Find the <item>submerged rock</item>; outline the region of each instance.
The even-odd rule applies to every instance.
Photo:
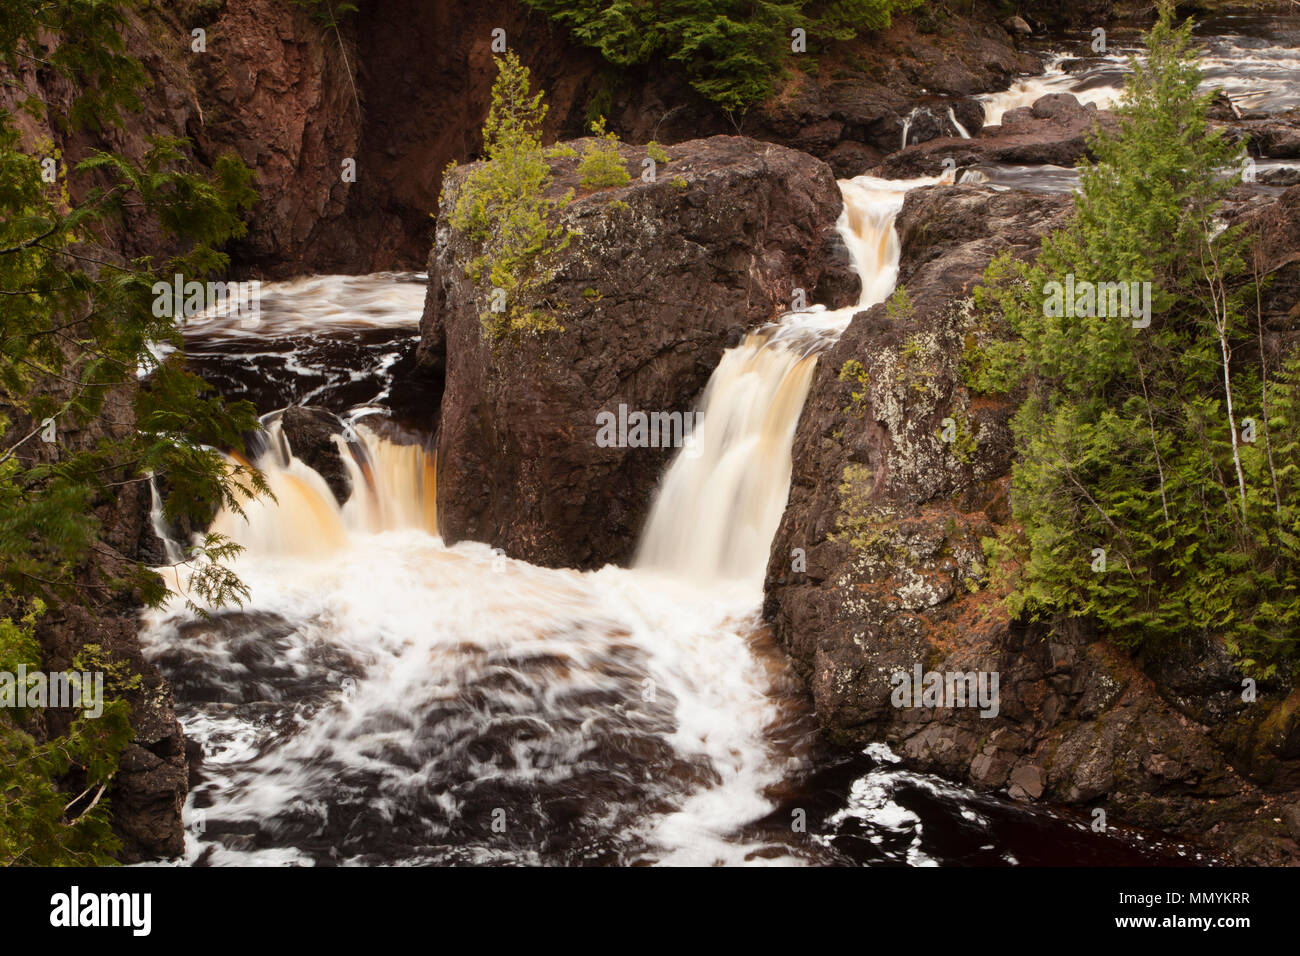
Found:
[[[321,475],[340,504],[346,502],[352,491],[347,471],[334,436],[344,434],[345,426],[335,414],[323,408],[293,406],[285,409],[279,418],[282,431],[294,455]]]

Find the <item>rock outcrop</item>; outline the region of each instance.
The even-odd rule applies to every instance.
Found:
[[[278,418],[281,431],[295,457],[316,471],[325,481],[339,504],[346,503],[352,492],[347,470],[334,436],[346,434],[344,424],[335,414],[326,409],[312,406],[292,406],[283,410]]]
[[[1259,157],[1275,159],[1300,159],[1300,109],[1293,109],[1287,113],[1268,116],[1248,116],[1242,119],[1229,121],[1230,126],[1248,139],[1250,152]]]
[[[158,669],[143,659],[137,637],[139,605],[136,594],[123,590],[122,581],[130,581],[139,564],[158,562],[162,552],[150,526],[151,488],[126,468],[119,468],[106,488],[89,503],[100,529],[92,551],[74,569],[75,596],[49,594],[35,630],[45,672],[66,670],[87,644],[99,645],[106,660],[142,677],[139,687],[124,694],[130,708],[133,737],[120,754],[118,770],[105,796],[112,810],[112,828],[123,844],[118,857],[124,862],[173,857],[183,851],[182,809],[188,786],[183,733],[175,715],[172,693]],[[183,90],[167,87],[146,91],[142,98],[143,118],[119,128],[108,124],[98,132],[68,132],[14,106],[27,95],[64,107],[71,101],[73,90],[55,71],[35,67],[34,61],[21,61],[0,89],[0,107],[11,109],[25,146],[45,152],[52,145],[60,150],[63,169],[85,157],[89,148],[108,148],[138,159],[147,150],[149,134],[176,133],[189,109]],[[56,442],[16,442],[36,424],[11,407],[2,409],[9,420],[3,443],[25,467],[54,461],[65,450],[77,454],[126,437],[135,429],[134,385],[109,390],[99,416],[85,422],[61,418]],[[123,222],[109,224],[96,254],[113,262],[166,249],[158,228],[127,206]],[[40,741],[66,733],[76,713],[51,707],[30,730]],[[125,42],[136,51],[149,48],[159,21],[146,19],[130,22]],[[33,386],[58,402],[72,399],[71,379],[52,374]],[[72,183],[72,198],[80,200],[84,180]],[[66,354],[76,360],[75,346],[66,346]],[[77,770],[62,782],[71,788]]]
[[[1016,75],[1041,70],[1039,57],[1018,50],[1007,28],[978,6],[969,19],[949,24],[950,29],[929,29],[923,18],[899,17],[888,30],[865,34],[850,45],[819,58],[816,72],[795,72],[775,97],[758,109],[744,129],[752,135],[802,149],[827,160],[840,178],[862,174],[902,145],[905,126],[909,144],[960,134],[952,123],[953,117],[973,136],[983,125],[983,108],[974,95],[1005,88]]]
[[[656,66],[614,72],[594,51],[577,45],[563,28],[515,0],[492,0],[469,8],[443,0],[376,0],[358,14],[342,16],[336,30],[318,23],[299,5],[263,0],[186,1],[142,11],[127,30],[127,46],[154,79],[141,115],[101,135],[54,136],[68,161],[76,161],[87,147],[106,144],[138,155],[150,134],[187,137],[199,167],[233,151],[253,169],[262,198],[250,217],[250,234],[231,249],[238,273],[279,279],[308,272],[360,272],[420,267],[429,248],[443,171],[450,162],[476,159],[493,81],[493,31],[499,29],[533,72],[534,87],[546,90],[550,110],[545,133],[552,138],[582,136],[595,103],[627,141],[677,142],[738,129],[720,109],[691,89],[683,76]],[[794,70],[771,102],[755,106],[740,123],[742,133],[825,156],[839,175],[859,174],[898,144],[904,119],[918,108],[912,141],[953,133],[945,114],[950,106],[966,128],[979,128],[980,109],[971,96],[1003,87],[1013,75],[1038,69],[1037,57],[1017,51],[1013,38],[982,2],[966,17],[945,17],[942,26],[903,16],[888,30],[866,34],[821,56],[818,69]],[[146,251],[156,236],[126,234],[124,251]]]
[[[816,302],[819,281],[837,289],[840,302],[852,301],[858,290],[834,227],[842,202],[829,167],[801,153],[744,138],[720,136],[668,148],[669,163],[658,166],[657,180],[591,192],[579,189],[576,158],[556,162],[554,190],[578,190],[562,220],[579,234],[562,255],[545,295],[563,316],[563,331],[509,341],[495,351],[480,322],[480,299],[462,270],[470,254],[465,239],[446,226],[446,203],[429,269],[430,286],[422,329],[421,354],[427,364],[446,370],[438,448],[440,525],[447,540],[482,540],[538,564],[588,568],[629,558],[672,447],[602,447],[597,441],[597,417],[600,412],[690,413],[725,347],[789,307],[798,288]],[[624,145],[620,157],[631,172],[639,174],[646,151]],[[459,173],[448,191],[448,204],[462,181]]]
[[[1261,686],[1257,703],[1242,702],[1242,676],[1217,641],[1184,648],[1175,659],[1132,659],[1078,621],[1053,627],[1015,622],[985,574],[984,540],[1009,523],[1010,402],[970,395],[960,375],[961,356],[974,336],[970,292],[991,257],[1005,248],[1022,257],[1036,253],[1038,236],[1062,221],[1068,197],[959,186],[923,188],[909,194],[896,224],[903,244],[900,277],[914,304],[913,314],[892,319],[882,305],[857,316],[835,348],[821,359],[796,437],[791,495],[773,546],[766,581],[765,615],[811,687],[820,724],[831,738],[849,746],[885,740],[909,766],[1019,799],[1106,809],[1110,821],[1177,832],[1237,859],[1271,863],[1300,859],[1300,848],[1280,820],[1296,798],[1296,774],[1300,764],[1300,697],[1286,685]],[[893,676],[921,671],[999,674],[997,712],[983,717],[978,707],[895,707]],[[840,382],[839,372],[851,358],[861,363],[869,384],[863,401],[853,401],[854,382]],[[1259,226],[1266,236],[1280,236],[1288,224],[1270,219]],[[790,555],[797,548],[806,552],[806,570],[796,571]]]
[[[892,178],[939,174],[949,158],[959,167],[983,163],[1002,163],[1032,165],[1048,164],[1069,167],[1088,154],[1088,140],[1095,127],[1112,128],[1115,121],[1109,112],[1098,110],[1093,104],[1083,105],[1070,93],[1043,95],[1030,106],[1006,111],[999,124],[983,128],[978,135],[968,139],[947,136],[910,146],[888,156],[879,166],[879,174]]]

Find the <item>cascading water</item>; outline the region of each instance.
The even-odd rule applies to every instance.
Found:
[[[387,442],[354,410],[337,444],[352,490],[341,506],[323,477],[298,458],[275,416],[268,416],[255,461],[275,495],[217,515],[213,526],[246,548],[231,565],[251,593],[247,605],[195,616],[182,606],[192,568],[170,568],[175,600],[145,615],[142,642],[171,682],[187,735],[201,750],[186,807],[188,863],[816,863],[969,861],[1015,863],[1051,833],[1053,846],[1076,846],[1088,830],[918,776],[899,773],[872,757],[871,769],[824,753],[800,684],[758,616],[764,563],[789,487],[791,442],[818,353],[837,337],[859,309],[884,300],[896,281],[899,247],[891,225],[908,187],[934,181],[887,182],[865,178],[840,183],[845,200],[839,226],[863,285],[858,304],[792,313],[727,353],[706,390],[695,447],[672,463],[648,523],[637,567],[584,572],[538,568],[471,541],[449,547],[437,536],[434,461],[418,446]],[[379,303],[379,321],[410,340],[420,317],[415,296],[384,297],[371,282],[335,283],[337,295]],[[794,810],[808,813],[808,833],[790,827]],[[922,835],[932,821],[944,844]]]
[[[749,587],[699,589],[682,582],[613,567],[592,574],[532,567],[471,542],[448,548],[428,530],[429,513],[417,499],[387,510],[336,506],[323,482],[294,458],[283,464],[270,453],[260,463],[280,501],[264,510],[220,516],[218,523],[248,549],[233,565],[254,596],[249,607],[204,620],[162,609],[147,618],[146,647],[171,678],[189,735],[202,743],[201,781],[192,791],[187,815],[203,822],[187,849],[193,862],[504,862],[525,863],[740,862],[749,857],[808,859],[808,852],[732,837],[735,829],[772,809],[765,792],[804,761],[810,731],[780,657],[753,624],[754,595]],[[377,440],[371,445],[374,500],[429,490],[427,464]]]
[[[1204,46],[1202,89],[1223,89],[1241,108],[1279,113],[1300,105],[1300,21],[1294,17],[1252,17],[1228,16],[1199,23],[1194,34]],[[1143,53],[1139,48],[1111,43],[1105,51],[1083,60],[1059,54],[1050,57],[1042,74],[1020,77],[1006,90],[979,96],[985,111],[985,126],[1000,124],[1006,111],[1031,105],[1041,96],[1052,93],[1071,93],[1083,104],[1094,104],[1100,109],[1110,108],[1119,100],[1130,55]]]
[[[1115,50],[1110,56],[1098,58],[1098,65],[1086,73],[1073,74],[1066,71],[1065,66],[1070,58],[1063,55],[1057,55],[1048,62],[1043,73],[1017,78],[1006,90],[978,96],[985,110],[984,125],[991,126],[1000,124],[1005,113],[1014,109],[1030,106],[1042,96],[1055,93],[1068,93],[1073,95],[1083,104],[1094,104],[1100,109],[1108,108],[1118,99],[1123,81],[1125,57]]]
[[[274,495],[219,514],[212,527],[245,547],[233,568],[252,593],[250,606],[202,620],[170,607],[146,617],[145,646],[172,677],[190,735],[203,745],[202,781],[191,794],[190,814],[203,820],[203,833],[189,844],[190,859],[208,862],[369,860],[577,862],[811,860],[830,851],[737,834],[776,806],[769,791],[807,761],[813,729],[785,661],[756,621],[766,554],[788,492],[792,438],[818,351],[840,334],[856,310],[882,300],[893,286],[899,252],[891,224],[908,184],[862,179],[845,183],[840,229],[863,282],[856,307],[793,313],[726,354],[707,390],[696,458],[680,457],[667,477],[645,537],[644,562],[674,573],[608,567],[594,574],[536,568],[470,542],[448,548],[436,537],[433,464],[418,447],[395,447],[358,424],[353,445],[336,438],[354,492],[341,507],[323,478],[295,456],[277,422],[268,420],[265,448],[256,460]]]
[[[242,514],[226,507],[213,520],[210,530],[230,538],[257,555],[320,555],[348,547],[353,536],[417,527],[436,535],[436,472],[432,458],[419,445],[399,445],[379,437],[363,425],[356,426],[354,443],[334,436],[354,492],[341,508],[323,477],[293,455],[278,420],[267,422],[267,449],[255,462],[272,494],[248,498],[241,503]]]
[[[845,202],[837,225],[862,285],[855,305],[835,310],[820,308],[786,314],[779,323],[750,335],[740,346],[726,351],[701,400],[703,417],[690,445],[673,462],[656,497],[635,564],[675,572],[698,579],[731,578],[759,584],[762,579],[771,542],[787,500],[791,467],[790,450],[818,353],[835,341],[855,313],[885,300],[897,279],[899,249],[893,223],[907,189],[937,181],[933,179],[889,181],[865,176],[839,184]]]
[[[962,139],[971,139],[970,135],[966,128],[957,119],[953,107],[949,106],[947,110],[947,117]]]

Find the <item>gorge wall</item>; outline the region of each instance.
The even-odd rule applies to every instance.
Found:
[[[183,1],[141,10],[127,36],[127,47],[143,62],[155,85],[144,96],[144,112],[120,130],[53,138],[71,160],[101,140],[129,151],[142,147],[147,133],[188,137],[200,167],[230,150],[252,167],[262,200],[250,216],[250,233],[230,250],[237,275],[281,278],[311,272],[359,272],[422,268],[431,244],[442,174],[449,162],[477,159],[493,78],[492,30],[500,28],[548,97],[547,137],[579,138],[595,111],[605,112],[613,129],[630,142],[674,143],[720,133],[741,134],[807,151],[828,161],[837,176],[860,174],[898,145],[905,120],[918,105],[935,107],[914,121],[910,141],[917,142],[954,132],[943,115],[949,105],[968,131],[979,129],[981,112],[972,95],[1004,87],[1014,74],[1038,69],[1038,58],[1022,52],[990,2],[975,2],[967,16],[945,16],[941,22],[900,16],[892,28],[835,45],[812,69],[791,71],[772,100],[733,120],[693,90],[676,71],[655,67],[613,70],[592,51],[576,45],[561,28],[514,0],[493,0],[468,7],[445,0],[375,0],[331,29],[314,22],[303,8],[282,0]],[[146,250],[155,237],[124,232],[123,250]],[[355,160],[355,181],[345,181],[343,163]],[[194,30],[202,30],[204,50],[195,50]]]
[[[1038,66],[987,2],[942,27],[909,17],[823,57],[816,71],[794,71],[771,102],[733,123],[675,76],[647,69],[612,74],[598,57],[516,2],[377,0],[330,32],[283,0],[187,0],[143,11],[126,38],[155,80],[139,118],[97,134],[30,128],[74,161],[99,144],[140,156],[149,133],[187,136],[200,166],[232,150],[254,170],[261,195],[246,238],[231,248],[236,274],[268,277],[429,267],[430,291],[422,328],[423,368],[442,381],[439,505],[447,539],[476,538],[539,564],[591,567],[627,560],[670,452],[601,448],[594,441],[597,411],[691,409],[723,349],[788,306],[794,287],[832,306],[852,301],[855,287],[833,227],[840,203],[834,180],[884,162],[890,175],[928,172],[959,147],[984,160],[1071,162],[1082,150],[1083,109],[1050,103],[1006,122],[991,146],[955,142],[941,118],[948,107],[971,134],[983,122],[972,97]],[[1276,863],[1297,851],[1281,820],[1300,781],[1300,698],[1285,687],[1266,687],[1259,707],[1246,712],[1232,703],[1241,678],[1217,646],[1192,647],[1180,662],[1130,661],[1085,628],[1036,629],[1010,623],[996,596],[981,588],[982,539],[1008,520],[1009,408],[966,395],[957,368],[968,328],[967,293],[989,257],[1005,247],[1027,255],[1066,208],[1058,197],[941,186],[911,195],[900,218],[904,275],[916,309],[904,326],[879,307],[858,316],[835,350],[822,357],[796,440],[792,492],[768,569],[766,616],[808,680],[824,730],[842,744],[887,740],[915,767],[1024,799],[1113,808],[1119,821],[1206,835],[1240,858]],[[592,104],[607,104],[612,127],[630,141],[672,143],[658,181],[578,196],[567,216],[587,237],[566,256],[552,289],[567,331],[502,358],[483,340],[457,237],[433,219],[446,163],[474,159],[492,82],[491,30],[501,27],[549,97],[548,137],[581,136]],[[134,704],[136,732],[111,799],[128,861],[179,853],[185,784],[184,744],[165,682],[137,654],[134,605],[127,598],[90,608],[55,608],[40,636],[52,668],[94,638],[120,651],[147,679]],[[1002,671],[1003,711],[991,722],[966,712],[895,711],[882,678],[905,660],[933,669]],[[150,557],[147,490],[137,482],[98,504],[108,558],[85,573],[95,585],[119,562]],[[1300,195],[1294,188],[1257,220],[1271,269],[1293,254]],[[1035,22],[1101,22],[1114,13],[1109,3],[1026,5]],[[1280,267],[1269,303],[1279,337],[1293,328],[1297,268]],[[119,257],[157,253],[163,240],[129,219],[104,245]],[[979,442],[964,459],[934,439],[944,417],[960,418]],[[863,405],[837,375],[849,358],[861,360],[873,383]],[[57,82],[30,68],[16,79],[47,98],[67,97]],[[116,396],[101,427],[130,428],[128,396]],[[1271,155],[1296,155],[1291,127],[1268,133]],[[912,129],[914,146],[892,157],[915,107],[932,108]],[[557,163],[557,189],[578,186],[573,161]],[[645,150],[623,146],[623,160],[636,171]],[[791,573],[793,549],[807,552],[807,572]],[[205,51],[192,50],[192,29],[205,30]],[[344,160],[356,159],[356,182],[343,180]],[[95,428],[68,440],[94,442]]]

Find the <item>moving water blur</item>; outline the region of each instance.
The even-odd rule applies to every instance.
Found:
[[[786,316],[726,354],[706,392],[697,458],[683,455],[671,466],[648,526],[639,567],[582,572],[535,567],[473,541],[447,547],[437,535],[435,463],[420,444],[400,445],[382,437],[383,380],[328,364],[278,386],[330,405],[346,426],[335,439],[352,492],[341,505],[323,477],[298,458],[276,416],[270,414],[255,460],[276,495],[218,515],[214,527],[246,547],[232,567],[252,593],[246,607],[195,615],[182,606],[190,568],[174,568],[175,601],[145,615],[142,640],[171,681],[187,735],[198,747],[187,811],[189,863],[814,863],[1042,862],[1062,859],[1155,860],[1128,835],[1092,836],[1083,822],[1032,811],[893,768],[888,751],[837,755],[821,744],[802,686],[759,618],[763,564],[788,491],[791,440],[817,356],[862,308],[884,300],[897,278],[898,244],[892,225],[906,189],[930,180],[896,184],[862,178],[840,184],[846,198],[840,228],[863,282],[859,303],[839,311],[819,307]],[[285,342],[304,332],[303,352],[320,358],[317,331],[335,332],[368,301],[390,333],[383,354],[403,354],[413,340],[420,306],[407,278],[302,280],[286,286],[277,307]],[[201,361],[221,365],[222,340],[231,342],[230,367],[268,351],[233,335],[209,335]],[[277,351],[270,367],[294,374],[296,351]],[[361,409],[349,405],[351,374],[366,380]],[[807,831],[790,826],[796,811],[807,813]],[[318,370],[334,387],[313,386]]]
[[[899,247],[893,224],[908,188],[934,183],[936,179],[886,180],[865,176],[839,183],[844,200],[838,226],[862,283],[857,303],[835,311],[820,307],[785,315],[779,323],[749,335],[740,346],[726,351],[702,398],[703,419],[689,447],[675,458],[655,499],[636,561],[637,566],[655,568],[707,581],[718,576],[761,584],[771,542],[788,497],[791,468],[790,450],[818,353],[835,341],[856,313],[885,300],[897,280]]]
[[[1271,113],[1284,112],[1300,105],[1300,16],[1218,16],[1199,23],[1193,33],[1206,51],[1200,65],[1204,74],[1203,89],[1222,88],[1241,109]],[[1104,51],[1085,58],[1059,54],[1049,55],[1043,73],[1016,79],[1007,90],[981,96],[985,111],[985,125],[998,125],[1007,110],[1030,106],[1041,96],[1053,93],[1071,93],[1083,104],[1095,104],[1100,110],[1112,107],[1119,99],[1131,54],[1142,55],[1140,47],[1116,42],[1112,37]]]
[[[255,324],[202,312],[185,320],[186,363],[223,393],[252,401],[263,414],[290,405],[321,405],[339,412],[358,406],[381,404],[399,414],[435,404],[424,392],[428,385],[415,366],[416,332],[427,286],[427,275],[385,273],[360,276],[315,276],[261,285],[260,316]]]

